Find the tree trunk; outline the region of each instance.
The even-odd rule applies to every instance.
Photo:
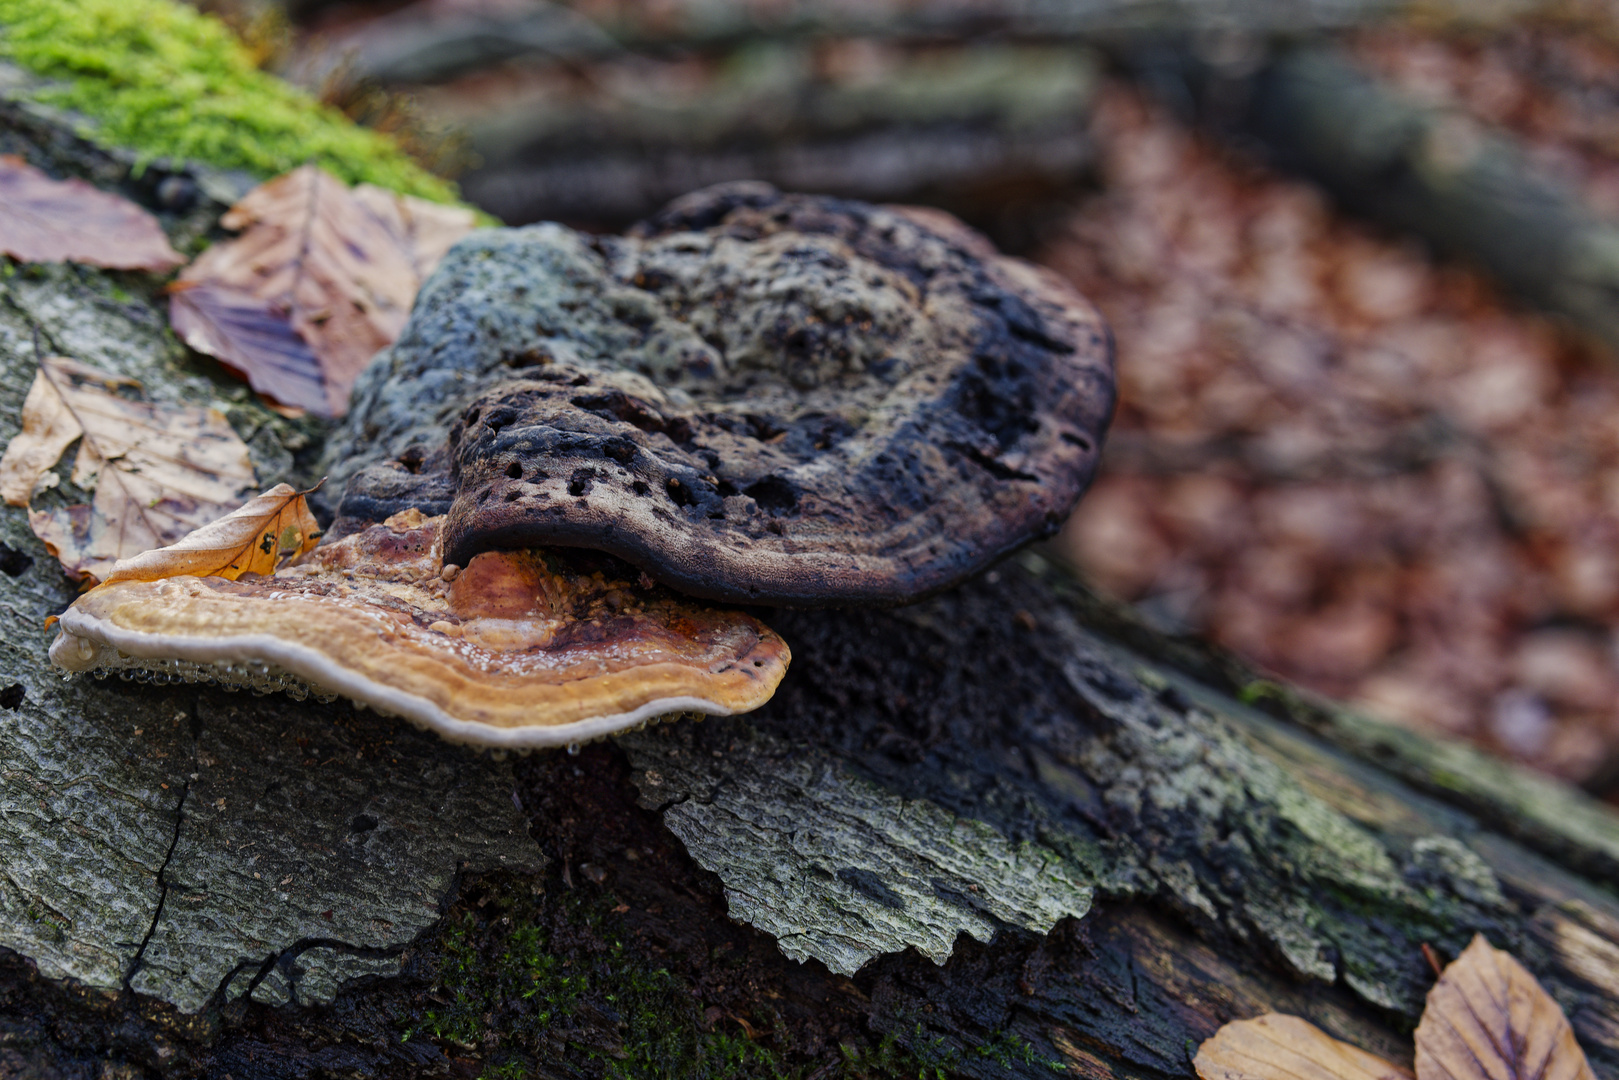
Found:
[[[897,611],[769,612],[796,657],[777,698],[750,717],[670,724],[566,753],[500,761],[350,708],[196,687],[59,679],[46,660],[42,622],[74,597],[19,509],[0,512],[0,600],[8,626],[0,661],[0,1074],[24,1076],[918,1076],[1190,1076],[1190,1055],[1224,1021],[1273,1009],[1299,1014],[1366,1048],[1402,1062],[1431,977],[1421,946],[1451,957],[1478,931],[1520,956],[1566,1008],[1599,1076],[1619,1078],[1619,817],[1573,792],[1456,747],[1354,717],[1252,677],[1219,653],[1156,636],[1030,553],[943,597]],[[254,448],[261,480],[300,479],[319,432],[279,420],[229,384],[204,377],[165,331],[161,292],[142,276],[49,265],[0,278],[0,438],[13,435],[39,348],[136,376],[155,399],[217,402]],[[16,111],[7,124],[12,149],[164,207],[121,161]],[[188,214],[218,215],[206,196]],[[45,499],[75,496],[68,479]]]

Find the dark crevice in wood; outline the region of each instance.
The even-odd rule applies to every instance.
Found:
[[[122,984],[126,993],[133,993],[131,983],[136,974],[140,971],[146,950],[162,918],[169,890],[166,872],[178,846],[185,818],[184,806],[190,792],[190,782],[182,784],[180,796],[175,806],[173,834],[163,860],[156,874],[158,894],[151,921],[123,977]]]

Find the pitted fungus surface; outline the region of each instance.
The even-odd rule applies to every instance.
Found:
[[[423,292],[406,333],[363,379],[348,432],[335,442],[333,469],[349,475],[337,531],[411,504],[447,509],[445,557],[458,564],[489,551],[554,545],[607,551],[682,593],[724,602],[808,606],[903,604],[953,585],[1061,524],[1092,478],[1115,397],[1108,333],[1093,307],[1053,274],[996,253],[986,240],[944,213],[780,193],[762,184],[731,184],[685,197],[625,237],[584,237],[553,225],[480,234],[461,243]],[[378,444],[399,462],[376,462]]]

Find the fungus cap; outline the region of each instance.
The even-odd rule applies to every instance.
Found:
[[[1111,344],[1093,307],[1053,274],[995,253],[983,238],[944,214],[785,194],[759,184],[724,185],[683,199],[624,239],[601,242],[613,284],[640,290],[629,300],[604,287],[597,303],[622,321],[662,327],[658,356],[636,353],[635,366],[555,348],[469,403],[448,434],[454,491],[445,532],[446,557],[459,564],[484,551],[544,545],[593,548],[614,554],[682,592],[719,601],[809,606],[906,603],[957,583],[1025,543],[1056,531],[1092,478],[1115,399]],[[344,503],[364,504],[365,492],[352,485]],[[689,343],[666,326],[689,323]]]
[[[569,559],[546,551],[481,553],[456,574],[441,568],[441,519],[412,510],[321,547],[272,575],[236,580],[194,576],[105,584],[79,598],[60,619],[61,634],[51,647],[51,660],[68,671],[107,669],[160,677],[345,696],[462,742],[509,749],[581,743],[679,711],[724,715],[747,711],[769,700],[791,657],[781,638],[747,615],[710,608],[624,578],[606,558]]]

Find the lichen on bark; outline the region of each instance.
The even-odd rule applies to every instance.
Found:
[[[796,613],[777,620],[797,646],[800,669],[754,720],[716,721],[623,738],[644,804],[657,805],[695,859],[725,882],[733,916],[775,935],[788,956],[814,955],[835,970],[853,971],[869,957],[910,946],[940,962],[960,930],[984,940],[1004,925],[1046,931],[1059,916],[1083,917],[1093,895],[1163,903],[1197,926],[1265,950],[1298,978],[1346,985],[1378,1007],[1417,1011],[1428,983],[1420,943],[1462,944],[1474,929],[1497,929],[1506,914],[1500,887],[1480,857],[1454,837],[1382,835],[1307,790],[1232,721],[1172,690],[1163,676],[1085,630],[1023,570],[1012,568],[942,599],[892,613]],[[870,715],[895,694],[913,715],[950,702],[913,769],[897,771],[844,716]],[[968,681],[1006,684],[1004,696],[952,697],[949,685],[887,687],[848,673],[922,657]],[[817,697],[820,679],[844,699],[835,713]],[[1032,687],[1061,698],[1031,703]],[[871,647],[866,657],[848,655],[855,641]]]
[[[928,800],[901,798],[845,770],[836,758],[759,733],[741,724],[718,721],[699,743],[690,727],[663,737],[636,735],[619,739],[634,767],[643,806],[665,808],[665,822],[700,864],[721,874],[733,918],[770,933],[793,960],[817,959],[835,973],[852,974],[875,956],[912,948],[940,965],[948,958],[960,933],[988,943],[1004,925],[1045,933],[1061,918],[1085,916],[1095,892],[1081,868],[1038,842],[1012,843],[987,824],[949,813]],[[717,739],[727,740],[720,758],[703,751]]]

